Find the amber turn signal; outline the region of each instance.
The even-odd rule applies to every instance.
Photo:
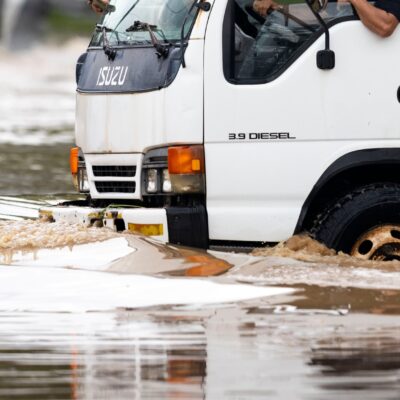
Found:
[[[79,157],[79,148],[77,147],[75,147],[70,149],[70,169],[72,174],[75,175],[78,173]]]
[[[168,169],[170,174],[204,174],[204,149],[202,145],[194,145],[192,146],[176,146],[168,148]]]

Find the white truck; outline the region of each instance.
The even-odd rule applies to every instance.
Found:
[[[110,6],[97,27],[86,53],[81,56],[77,65],[77,84],[76,148],[71,150],[71,169],[78,192],[87,194],[87,201],[43,209],[42,214],[51,215],[54,220],[64,219],[150,235],[168,242],[203,248],[223,246],[252,246],[284,240],[294,233],[308,232],[328,246],[360,257],[385,260],[398,258],[400,241],[400,28],[389,38],[383,39],[366,30],[349,4],[304,0],[286,0],[265,18],[254,12],[251,0],[111,0]]]

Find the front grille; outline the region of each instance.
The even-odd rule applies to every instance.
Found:
[[[99,193],[135,193],[136,186],[136,182],[124,182],[106,181],[103,181],[99,182],[95,182],[95,184],[96,188]]]
[[[110,166],[106,165],[108,166],[94,166],[92,167],[93,173],[94,176],[99,177],[134,177],[136,174],[136,166]]]

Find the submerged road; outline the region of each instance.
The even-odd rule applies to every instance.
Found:
[[[400,318],[400,268],[379,268],[363,264],[341,265],[330,257],[311,253],[301,255],[302,261],[280,255],[254,256],[211,251],[207,252],[167,245],[137,236],[113,233],[102,228],[91,229],[25,219],[35,217],[38,206],[49,200],[45,197],[34,202],[21,198],[2,197],[0,201],[0,245],[2,260],[0,264],[0,397],[11,399],[164,399],[205,399],[209,400],[254,399],[395,399],[400,389]],[[227,272],[221,275],[200,278],[215,265],[226,265]]]

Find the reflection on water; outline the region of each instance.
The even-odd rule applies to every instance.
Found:
[[[50,318],[35,314],[22,319],[17,315],[10,314],[1,319],[0,358],[0,395],[12,399],[140,399],[151,398],[155,399],[204,398],[202,385],[205,375],[206,353],[206,342],[204,326],[198,319],[188,318],[167,322],[125,312],[113,315],[90,314],[85,316],[67,315],[56,315]],[[15,338],[15,326],[20,326],[21,332],[25,329],[27,333]]]
[[[177,308],[151,309],[136,311],[121,310],[111,313],[68,314],[2,313],[0,334],[0,396],[9,399],[193,399],[336,399],[340,397],[355,399],[396,399],[400,389],[400,359],[398,350],[400,343],[400,325],[398,318],[356,314],[349,317],[318,314],[274,314],[274,306],[258,301],[261,310],[269,309],[270,313],[256,312],[256,303],[246,302],[238,306],[192,311]]]

